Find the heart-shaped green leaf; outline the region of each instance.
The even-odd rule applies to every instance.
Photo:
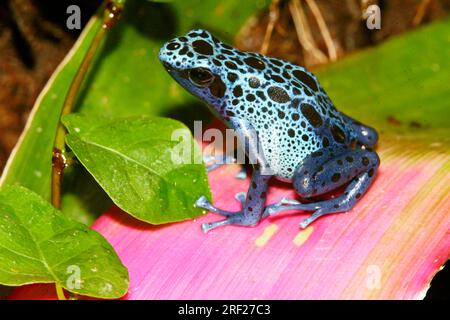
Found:
[[[159,224],[189,219],[201,215],[202,210],[193,206],[195,202],[202,195],[210,196],[206,172],[201,160],[201,153],[188,128],[178,121],[159,117],[137,117],[121,119],[113,119],[77,114],[73,114],[65,117],[63,121],[69,132],[66,141],[79,160],[95,178],[112,199],[120,208],[141,220],[155,224]],[[184,154],[174,152],[179,149],[186,155],[186,159],[173,158]],[[183,141],[175,140],[177,136],[182,137]],[[182,151],[181,147],[188,147]]]
[[[94,297],[109,298],[117,298],[123,296],[126,292],[129,284],[128,273],[111,246],[101,235],[82,224],[66,217],[35,193],[25,188],[17,186],[5,186],[0,189],[0,284],[15,286],[33,283],[55,283],[71,292]]]

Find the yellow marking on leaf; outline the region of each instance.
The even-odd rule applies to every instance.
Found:
[[[428,179],[423,180],[415,193],[396,215],[394,220],[390,222],[389,226],[378,241],[377,245],[367,255],[361,266],[378,265],[383,274],[389,275],[398,274],[407,274],[410,267],[404,257],[410,254],[410,259],[422,259],[419,248],[416,255],[408,250],[413,246],[418,248],[437,243],[445,238],[445,231],[439,230],[439,225],[443,223],[448,215],[447,210],[450,188],[446,183],[450,176],[450,157],[446,154],[442,154],[434,152],[424,152],[419,156],[413,153],[407,154],[408,157],[404,156],[405,152],[399,151],[398,157],[402,159],[405,168],[419,168],[426,164],[427,168]],[[368,275],[366,268],[362,267],[354,275],[345,290],[341,293],[340,297],[360,297],[367,299],[390,297],[396,296],[398,289],[402,284],[403,278],[397,276],[394,281],[386,277],[380,277],[379,290],[373,290],[369,287],[365,286],[366,291],[360,292],[361,283],[367,283]],[[431,234],[425,239],[416,236],[424,229],[441,231],[437,234]],[[393,243],[392,238],[401,235],[401,244]],[[420,298],[423,292],[419,292],[416,297]],[[392,179],[394,185],[396,179]],[[399,292],[398,297],[403,293]],[[421,214],[426,211],[426,215]],[[412,182],[417,184],[420,182]]]
[[[310,226],[303,230],[299,231],[293,241],[294,245],[299,246],[303,245],[305,243],[312,233],[314,229],[314,227]]]
[[[272,223],[265,228],[263,232],[255,241],[255,245],[258,247],[262,247],[266,245],[270,239],[271,239],[278,229],[278,227],[276,224]]]
[[[178,86],[174,81],[170,86],[169,89],[169,95],[172,97],[178,97],[180,94]]]
[[[223,5],[224,4],[219,4],[214,10],[214,15],[218,16],[222,16],[224,13],[225,9]]]

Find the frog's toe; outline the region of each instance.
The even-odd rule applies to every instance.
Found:
[[[240,171],[236,174],[235,178],[239,180],[245,180],[247,177],[247,170],[245,166],[243,165],[241,165],[241,167]]]
[[[206,196],[201,196],[196,200],[195,205],[198,207],[206,209],[211,205]]]
[[[266,207],[264,211],[263,216],[264,217],[270,216],[276,214],[276,213],[281,211],[282,205],[281,203],[277,203],[270,205]]]
[[[285,197],[283,197],[280,201],[271,205],[267,206],[264,212],[263,216],[273,215],[279,212],[284,211],[286,210],[284,206],[287,205],[295,205],[297,206],[302,204],[296,200]]]
[[[217,222],[203,223],[202,226],[202,230],[204,233],[208,233],[209,231],[218,227],[228,225],[230,224],[230,220],[228,219],[223,219],[225,220],[215,221]]]
[[[274,204],[266,206],[265,211],[264,209],[263,217],[267,217],[268,216],[273,215],[278,212],[280,211],[280,207],[282,207],[281,201]]]
[[[301,205],[302,203],[294,199],[292,199],[287,197],[283,197],[280,201],[279,203],[282,205]]]
[[[225,216],[229,216],[236,213],[237,212],[224,211],[226,210],[219,209],[212,205],[205,196],[201,196],[195,203],[196,206],[207,210],[214,213],[220,214]],[[235,199],[239,201],[243,207],[246,200],[246,193],[244,192],[240,192],[235,195]]]
[[[243,206],[246,200],[246,193],[244,192],[240,192],[235,194],[235,199],[239,201],[241,204]]]
[[[279,204],[278,203],[276,204],[270,205],[265,208],[263,215],[264,217],[272,215],[276,213],[278,208],[279,208]]]
[[[202,230],[206,233],[215,228],[228,225],[232,225],[250,227],[256,226],[258,224],[259,220],[252,216],[246,215],[242,212],[235,212],[230,215],[225,219],[213,222],[207,223],[202,224]]]
[[[214,213],[222,215],[227,217],[236,213],[237,212],[232,212],[216,208],[216,207],[211,204],[205,196],[201,196],[195,203],[196,206],[204,209]]]
[[[300,228],[304,229],[306,228],[314,221],[322,215],[323,215],[321,211],[319,210],[318,210],[313,214],[309,216],[309,217],[305,219],[299,224]]]

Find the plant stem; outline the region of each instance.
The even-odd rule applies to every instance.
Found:
[[[78,93],[85,77],[103,39],[107,30],[111,28],[118,20],[124,4],[124,0],[108,0],[104,8],[102,25],[97,31],[94,38],[91,43],[71,84],[64,102],[56,132],[53,148],[52,163],[51,192],[51,203],[55,208],[60,209],[61,205],[61,189],[64,171],[71,161],[66,158],[65,147],[65,141],[66,131],[61,120],[63,116],[71,113],[74,107]],[[58,300],[66,300],[63,289],[60,285],[55,283]]]
[[[58,125],[53,149],[52,168],[52,204],[54,207],[59,209],[61,206],[61,188],[63,173],[64,170],[67,166],[67,161],[65,155],[65,139],[66,131],[61,121],[62,117],[72,112],[80,87],[98,48],[105,33],[105,28],[102,26],[97,32],[72,82],[63,105]]]
[[[63,288],[57,283],[55,284],[56,288],[56,293],[59,301],[60,300],[67,300],[64,293]]]
[[[118,19],[122,9],[123,2],[119,0],[117,6],[115,1],[109,0],[106,4],[103,16],[103,21],[102,26],[97,32],[85,55],[81,64],[71,84],[68,92],[61,112],[54,143],[52,160],[51,201],[53,206],[59,209],[61,206],[61,188],[64,169],[69,165],[65,155],[65,139],[66,131],[61,121],[63,116],[71,113],[74,107],[79,90],[92,62],[106,32],[106,30],[112,27]]]

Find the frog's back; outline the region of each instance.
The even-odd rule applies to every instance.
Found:
[[[227,92],[228,98],[224,108],[225,117],[233,117],[244,118],[255,128],[258,133],[265,156],[270,165],[283,180],[290,180],[297,166],[305,157],[314,152],[335,143],[349,144],[352,139],[351,127],[345,124],[347,120],[334,106],[314,75],[304,68],[288,62],[274,58],[266,57],[257,53],[243,52],[236,49],[226,49],[226,53],[221,56],[226,58],[222,62],[230,67],[227,76]]]

